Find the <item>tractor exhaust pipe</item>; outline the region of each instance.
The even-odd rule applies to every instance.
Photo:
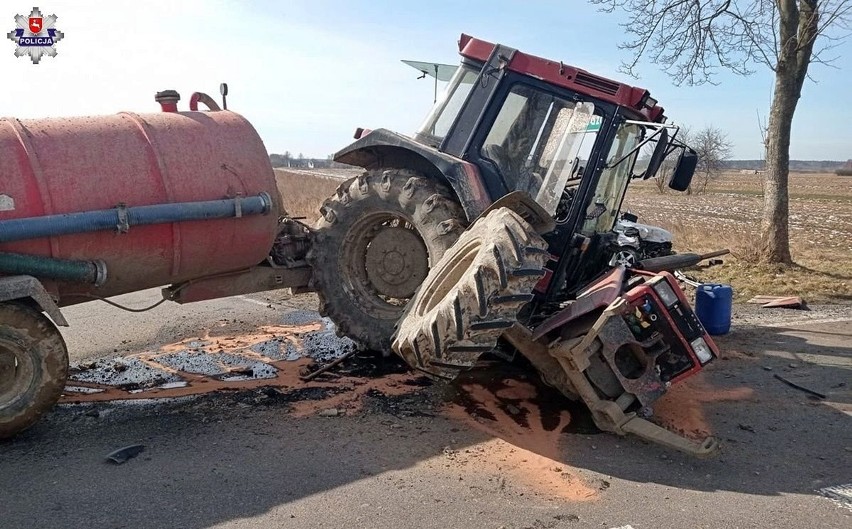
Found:
[[[686,253],[646,259],[638,262],[636,268],[650,272],[655,272],[670,271],[695,265],[706,259],[722,256],[730,253],[730,249],[725,249],[705,254]]]

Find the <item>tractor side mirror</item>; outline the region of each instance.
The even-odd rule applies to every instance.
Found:
[[[698,161],[698,156],[695,150],[685,146],[673,171],[669,180],[668,185],[671,189],[678,191],[686,191],[690,184],[696,169]]]
[[[658,134],[654,150],[649,160],[647,168],[641,177],[644,181],[654,176],[657,172],[666,156],[666,152],[669,145],[668,136],[668,132],[666,128],[661,128]]]

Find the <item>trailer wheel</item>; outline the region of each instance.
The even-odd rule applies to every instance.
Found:
[[[23,304],[9,303],[0,305],[0,439],[10,437],[34,424],[40,416],[53,407],[63,391],[68,371],[68,359],[66,345],[58,329],[47,317],[37,310]]]
[[[546,243],[527,222],[510,209],[500,208],[480,219],[460,237],[456,244],[432,270],[408,308],[393,342],[394,350],[414,367],[440,377],[453,377],[462,369],[472,366],[481,354],[493,349],[504,330],[513,325],[521,308],[533,298],[532,290],[544,274],[544,267],[549,257]]]
[[[451,193],[436,182],[410,170],[388,169],[369,171],[340,185],[336,194],[323,203],[315,235],[315,242],[307,258],[313,268],[313,284],[320,298],[320,313],[331,318],[337,326],[338,332],[360,342],[369,348],[384,352],[390,352],[390,339],[406,305],[431,268],[457,239],[466,224],[465,215]]]

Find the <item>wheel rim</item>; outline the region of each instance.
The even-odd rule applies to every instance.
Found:
[[[636,255],[633,251],[627,250],[621,250],[615,253],[615,262],[631,267],[637,263],[637,259]]]
[[[0,410],[13,405],[29,392],[34,382],[35,372],[31,356],[18,344],[4,339],[0,339]]]
[[[366,270],[369,281],[379,294],[390,298],[405,299],[411,298],[428,273],[428,252],[420,236],[413,230],[397,226],[386,226],[379,230],[369,244],[365,253]]]
[[[353,224],[339,249],[340,256],[351,256],[351,259],[341,259],[341,279],[354,303],[366,311],[386,319],[396,319],[428,273],[429,267],[429,253],[422,236],[409,219],[397,213],[379,212],[363,217]]]
[[[422,316],[437,306],[458,283],[464,274],[470,269],[479,253],[481,245],[480,241],[476,240],[470,242],[463,248],[458,251],[453,258],[453,263],[447,273],[433,279],[427,287],[428,294],[423,297],[422,301],[416,308],[417,315]]]

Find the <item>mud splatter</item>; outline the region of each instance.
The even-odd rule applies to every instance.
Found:
[[[654,421],[671,430],[693,439],[700,440],[713,433],[711,425],[706,416],[704,408],[705,403],[723,401],[750,400],[754,398],[754,390],[748,387],[722,388],[711,385],[705,378],[703,373],[699,373],[674,386],[654,404]]]
[[[420,388],[410,383],[417,376],[410,374],[391,374],[379,378],[371,379],[355,377],[341,377],[332,383],[325,383],[324,386],[343,387],[349,390],[319,400],[307,400],[296,402],[291,406],[291,414],[298,418],[313,415],[325,409],[335,408],[343,414],[350,414],[360,411],[363,407],[363,401],[364,397],[374,392],[378,392],[385,396],[396,396],[414,392]],[[311,385],[305,383],[306,387]]]
[[[512,489],[526,494],[531,493],[549,500],[578,502],[593,501],[599,498],[600,491],[608,487],[609,483],[599,480],[595,483],[580,476],[575,469],[556,459],[546,457],[499,438],[495,438],[457,451],[446,447],[444,454],[451,464],[444,468],[452,473],[458,469],[471,470],[494,476],[500,489]]]
[[[562,461],[562,434],[572,430],[574,417],[568,401],[549,389],[523,378],[506,377],[493,380],[462,378],[456,384],[458,393],[454,401],[445,406],[443,411],[449,417],[495,438],[456,455],[466,464],[474,463],[482,470],[508,476],[539,494],[551,498],[574,501],[588,501],[596,498],[604,485],[584,478],[574,469]],[[577,423],[584,423],[586,419],[580,418]],[[481,372],[472,372],[477,377]]]

